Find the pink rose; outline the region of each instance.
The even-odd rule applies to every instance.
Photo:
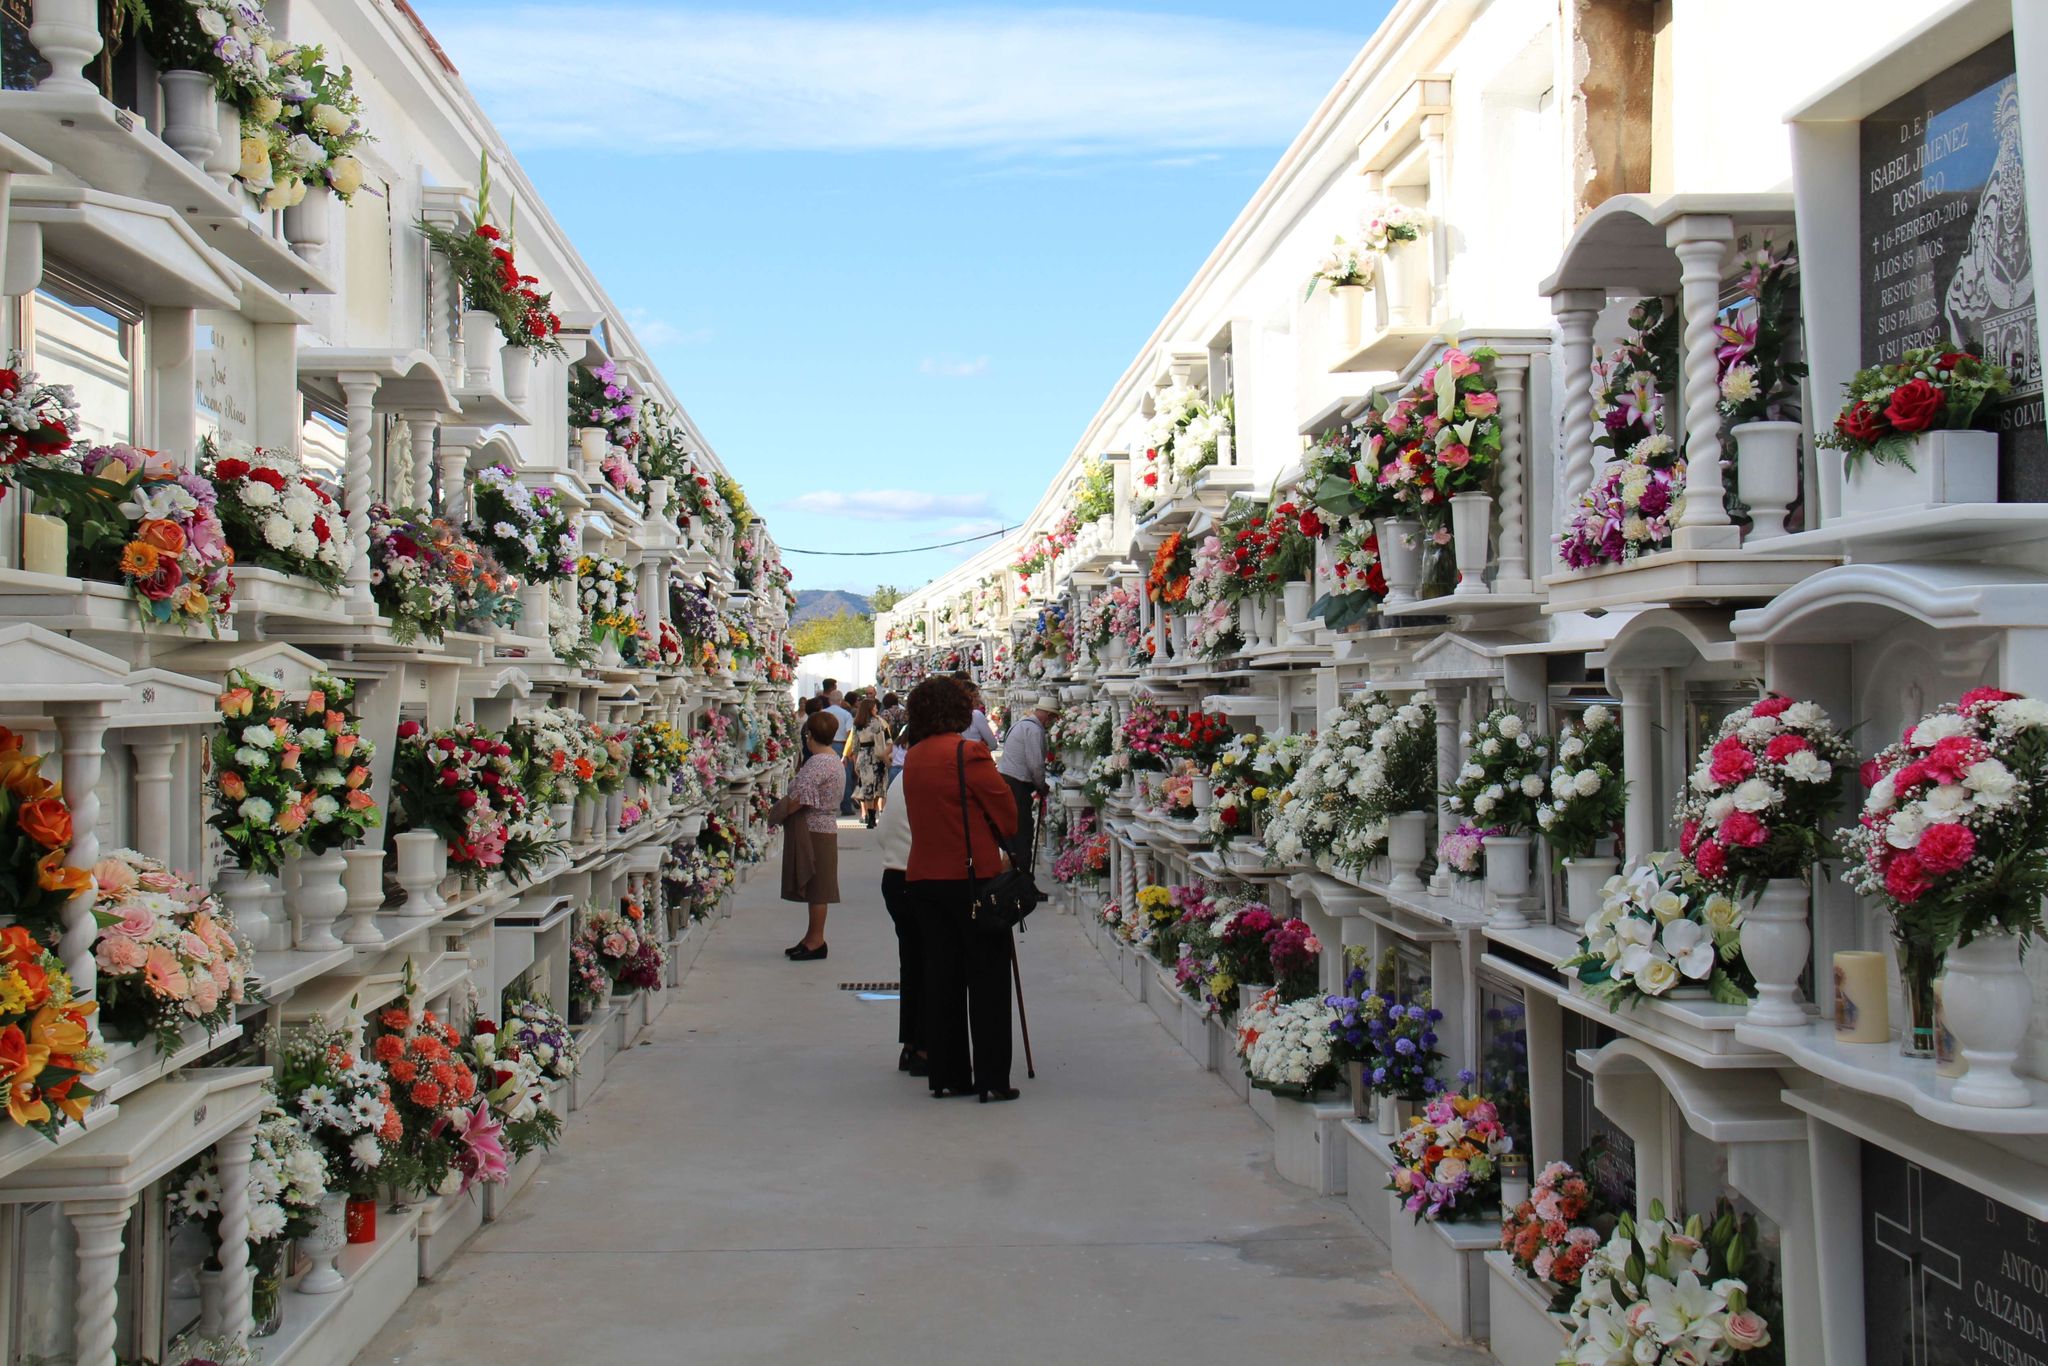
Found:
[[[1929,874],[1940,876],[1960,870],[1976,852],[1976,841],[1972,830],[1960,824],[1935,824],[1923,831],[1914,853]]]
[[[122,976],[133,972],[142,965],[146,952],[136,940],[117,934],[110,934],[100,940],[95,950],[95,959],[100,970],[111,976]]]
[[[118,934],[137,940],[148,937],[156,926],[156,916],[146,906],[130,903],[118,908],[119,921],[109,928]]]
[[[1480,391],[1465,396],[1465,404],[1468,412],[1477,416],[1490,416],[1498,410],[1499,404],[1498,395],[1491,391]]]
[[[1461,443],[1453,443],[1440,451],[1438,457],[1440,462],[1453,468],[1463,468],[1469,464],[1471,455],[1468,447]]]
[[[1724,1340],[1737,1351],[1752,1351],[1769,1345],[1771,1341],[1767,1322],[1759,1315],[1751,1311],[1746,1310],[1729,1315],[1723,1326]]]

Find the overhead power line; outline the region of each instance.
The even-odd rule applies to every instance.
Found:
[[[990,532],[933,545],[889,550],[859,551],[808,550],[785,546],[777,547],[782,554],[841,557],[871,557],[907,554],[950,548],[1006,535],[1015,528],[1004,527]]]

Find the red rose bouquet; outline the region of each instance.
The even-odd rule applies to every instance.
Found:
[[[1805,877],[1827,850],[1821,827],[1837,806],[1854,752],[1820,706],[1772,694],[1726,717],[1708,748],[1700,756],[1679,801],[1679,852],[1707,887],[1739,899],[1758,895],[1768,880]]]
[[[1985,404],[2012,392],[2006,368],[1966,352],[1923,348],[1907,351],[1898,362],[1868,367],[1857,372],[1846,385],[1846,401],[1832,432],[1821,435],[1820,444],[1844,450],[1851,473],[1865,456],[1883,463],[1910,464],[1909,438],[1923,431],[1976,429],[1989,417]]]

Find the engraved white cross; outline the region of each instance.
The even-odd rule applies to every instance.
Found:
[[[1883,1213],[1875,1216],[1874,1234],[1877,1245],[1908,1264],[1912,1361],[1914,1366],[1927,1366],[1926,1279],[1931,1276],[1959,1291],[1962,1287],[1962,1260],[1957,1253],[1927,1239],[1922,1196],[1922,1170],[1918,1165],[1907,1164],[1908,1222],[1903,1225]]]

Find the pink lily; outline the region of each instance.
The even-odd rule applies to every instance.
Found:
[[[476,1182],[495,1183],[505,1181],[509,1174],[509,1165],[502,1138],[503,1123],[492,1116],[486,1103],[480,1098],[474,1110],[461,1115],[457,1118],[459,1146],[455,1162],[463,1174],[463,1190]]]

